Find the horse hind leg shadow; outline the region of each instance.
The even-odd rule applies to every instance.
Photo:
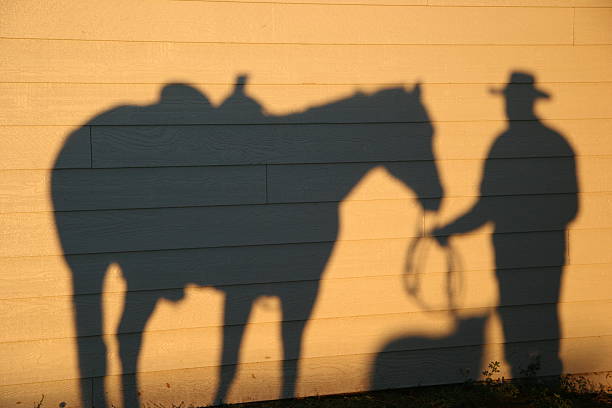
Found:
[[[141,407],[138,386],[138,363],[141,352],[144,329],[157,304],[158,298],[137,292],[131,292],[127,291],[125,298],[125,304],[123,314],[119,325],[118,332],[119,354],[121,362],[122,372],[122,389],[123,407]],[[133,374],[135,381],[131,378]]]

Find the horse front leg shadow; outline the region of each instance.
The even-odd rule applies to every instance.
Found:
[[[281,398],[292,398],[296,396],[295,390],[297,381],[299,377],[300,359],[302,352],[302,348],[304,337],[304,330],[310,318],[312,311],[318,293],[319,281],[303,282],[304,286],[299,293],[288,293],[280,295],[283,315],[282,324],[283,360],[283,382]]]
[[[238,366],[239,353],[248,319],[255,299],[246,302],[238,296],[230,293],[226,293],[224,311],[224,322],[222,338],[222,348],[220,365],[218,371],[218,378],[219,384],[215,395],[213,399],[213,403],[223,404],[227,398],[227,394],[235,378]]]

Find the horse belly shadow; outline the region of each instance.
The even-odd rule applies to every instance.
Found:
[[[287,250],[287,245],[274,246],[255,258],[240,259],[232,258],[227,255],[215,256],[214,252],[224,252],[223,248],[194,251],[194,259],[186,263],[193,265],[199,264],[200,271],[177,271],[174,259],[157,259],[155,271],[172,270],[177,276],[173,279],[165,274],[163,280],[163,289],[144,291],[130,288],[141,288],[146,275],[142,265],[151,264],[152,260],[142,261],[143,254],[119,254],[115,257],[107,257],[102,268],[112,263],[118,266],[126,283],[125,306],[118,328],[119,357],[122,373],[124,406],[139,406],[140,400],[137,384],[128,374],[138,374],[143,341],[146,326],[161,301],[179,302],[184,299],[186,286],[210,287],[222,293],[224,297],[220,364],[218,370],[218,384],[212,403],[224,403],[235,379],[239,365],[239,356],[246,327],[255,304],[259,299],[273,297],[279,300],[282,350],[282,371],[281,398],[294,397],[298,373],[298,364],[302,347],[303,333],[312,311],[318,293],[320,276],[333,249],[334,242],[314,244],[315,248],[310,248],[307,244],[299,259],[308,260],[306,265],[300,265],[303,280],[291,281],[291,262],[280,261],[282,253]],[[227,268],[235,272],[247,267],[246,262],[251,261],[247,276],[242,275],[239,283],[230,283],[234,277],[227,280],[228,284],[223,284],[222,271],[211,271],[206,262],[200,263],[206,255],[213,256],[217,265],[221,258],[227,262]],[[105,354],[107,349],[100,344],[96,354]],[[278,279],[284,275],[284,282]]]

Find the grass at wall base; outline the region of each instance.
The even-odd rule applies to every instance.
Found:
[[[468,380],[460,384],[419,387],[339,395],[311,397],[226,405],[220,406],[228,408],[612,408],[612,387],[595,384],[584,377],[575,375],[543,378],[537,376],[539,362],[534,363],[521,373],[525,376],[518,380],[507,380],[499,376],[501,364],[495,360],[483,371],[484,381]],[[154,408],[197,408],[192,405],[181,404],[168,406],[155,403]],[[44,394],[40,401],[34,408],[45,408]],[[59,407],[64,408],[64,402]]]
[[[501,364],[495,360],[483,371],[484,381],[467,381],[461,384],[421,387],[354,394],[305,398],[242,404],[227,405],[228,408],[413,408],[566,408],[612,408],[612,388],[594,384],[583,376],[567,376],[542,379],[536,375],[540,367],[537,363],[530,366],[523,373],[525,377],[519,380],[510,381],[498,376]]]

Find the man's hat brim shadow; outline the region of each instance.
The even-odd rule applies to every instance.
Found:
[[[504,88],[489,88],[489,93],[493,95],[501,95],[507,97],[517,97],[537,99],[537,98],[546,99],[550,99],[550,95],[543,91],[537,89],[533,87],[533,84],[509,84]]]
[[[511,73],[509,80],[504,88],[497,88],[493,87],[489,89],[489,93],[496,95],[502,95],[508,97],[530,98],[535,99],[537,98],[550,99],[550,95],[547,93],[535,87],[535,80],[534,76],[528,73],[515,71]]]

